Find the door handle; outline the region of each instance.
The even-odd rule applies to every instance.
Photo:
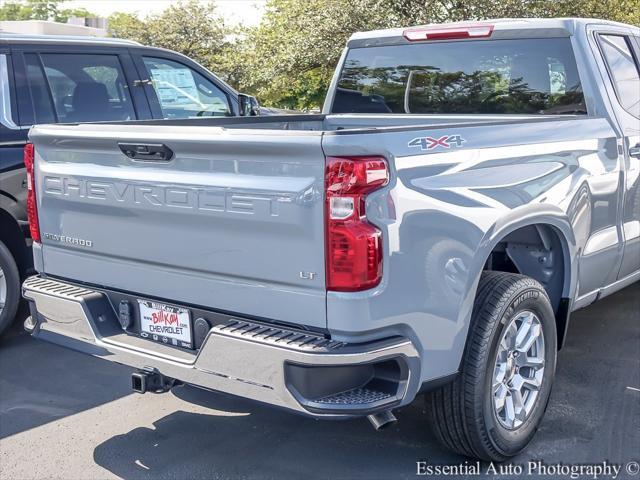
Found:
[[[147,162],[169,162],[173,156],[173,152],[170,148],[163,144],[145,144],[123,143],[118,143],[119,148],[125,155],[133,160]]]
[[[630,157],[636,158],[640,158],[640,142],[633,147],[630,147],[628,152]]]

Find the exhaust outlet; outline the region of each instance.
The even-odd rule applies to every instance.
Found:
[[[36,329],[37,324],[33,316],[28,316],[24,323],[24,328],[26,332],[31,333]]]
[[[367,418],[375,429],[375,430],[379,431],[383,430],[397,422],[396,418],[390,410],[385,411],[373,414],[367,416]]]

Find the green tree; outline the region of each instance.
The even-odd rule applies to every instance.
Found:
[[[73,17],[94,18],[98,16],[84,8],[79,8],[77,9],[62,9],[57,12],[55,19],[56,22],[66,23],[69,18]]]
[[[61,6],[66,0],[27,0],[25,1],[16,1],[4,3],[0,8],[0,20],[47,20],[66,23],[69,18],[74,16],[79,17],[95,17],[96,15],[83,8],[77,9],[62,9]]]
[[[385,17],[388,12],[379,0],[270,0],[267,4],[265,13],[259,26],[246,32],[240,39],[244,46],[236,57],[227,60],[232,65],[238,65],[243,74],[237,83],[241,90],[256,94],[263,103],[288,108],[309,108],[321,105],[335,67],[347,38],[355,31],[384,27],[391,23]]]
[[[116,13],[109,17],[109,29],[114,36],[135,40],[147,45],[171,49],[179,52],[197,61],[210,68],[215,66],[226,43],[226,36],[230,33],[222,18],[217,12],[214,3],[202,3],[195,0],[190,0],[185,2],[179,2],[171,6],[159,14],[149,16],[142,20],[133,15],[124,13]]]
[[[316,108],[320,106],[335,67],[346,41],[353,32],[392,27],[466,20],[479,20],[504,17],[551,17],[574,16],[610,19],[638,25],[640,21],[640,0],[377,0],[268,0],[265,14],[260,25],[243,33],[233,58],[227,58],[222,66],[227,71],[233,71],[234,84],[244,91],[256,94],[262,102],[277,106],[293,108]]]
[[[27,5],[32,11],[31,18],[38,20],[55,20],[58,15],[58,6],[65,0],[28,0]]]
[[[29,20],[32,13],[32,10],[25,5],[18,3],[11,2],[0,5],[0,20],[8,20],[12,21],[21,20]]]
[[[143,41],[145,26],[145,22],[141,20],[135,15],[127,13],[117,12],[108,17],[108,28],[111,35],[115,37],[139,41]]]
[[[386,6],[393,15],[404,21],[405,25],[467,20],[480,20],[492,18],[537,18],[560,17],[580,17],[608,19],[637,25],[640,24],[640,0],[476,0],[470,1],[448,0],[404,0],[400,2],[393,0],[385,0]]]

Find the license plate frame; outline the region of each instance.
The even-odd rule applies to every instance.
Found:
[[[193,349],[193,325],[191,311],[187,308],[152,300],[137,299],[138,305],[139,335],[143,338],[156,342],[171,346],[190,349]]]

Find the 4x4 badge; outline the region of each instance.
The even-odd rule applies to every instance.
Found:
[[[451,147],[461,147],[466,140],[456,133],[455,135],[445,135],[437,138],[428,136],[426,137],[417,137],[413,139],[408,143],[408,147],[420,147],[420,149],[425,151],[441,147],[447,149]]]

